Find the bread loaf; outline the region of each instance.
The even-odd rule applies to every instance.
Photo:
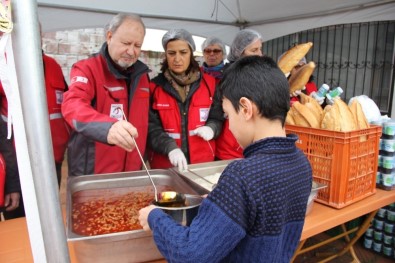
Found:
[[[349,106],[349,107],[353,115],[358,129],[365,129],[370,127],[369,122],[368,122],[360,104],[358,100],[354,98]]]
[[[317,120],[318,123],[320,124],[323,117],[324,113],[322,108],[315,99],[312,99],[312,100],[304,104],[313,114]]]
[[[298,96],[300,97],[299,101],[303,104],[305,104],[315,99],[309,96],[304,93],[302,93]]]
[[[345,102],[339,98],[335,98],[333,106],[324,109],[324,116],[321,123],[321,128],[324,129],[344,132],[353,131],[358,129],[353,115],[351,111]]]
[[[295,118],[294,120],[293,114],[293,110],[290,110],[293,108],[291,107],[286,116],[285,123],[291,125],[296,125]]]
[[[313,43],[311,42],[306,42],[308,43],[303,43],[295,46],[290,49],[280,58],[278,62],[278,66],[282,71],[285,74],[289,74],[291,71],[307,53],[313,45]]]
[[[340,120],[341,116],[339,110],[339,108],[336,104],[324,109],[324,114],[320,127],[323,129],[335,131],[340,131]]]
[[[295,102],[291,108],[290,109],[291,114],[293,117],[296,125],[304,127],[311,127],[309,123],[303,115],[296,109],[295,104],[299,104],[299,102]]]
[[[339,98],[335,98],[333,103],[339,107],[340,115],[341,115],[340,122],[341,126],[340,130],[345,132],[349,131],[353,131],[358,129],[353,115],[351,112],[350,108],[348,106],[344,101]]]
[[[303,90],[313,72],[315,68],[315,63],[311,61],[305,65],[300,68],[296,73],[291,75],[289,79],[290,93],[291,94],[297,90]]]
[[[320,120],[316,118],[316,117],[307,106],[304,105],[299,102],[295,102],[292,106],[292,108],[294,108],[301,117],[302,118],[298,119],[295,119],[296,124],[299,125],[297,121],[301,121],[304,125],[306,121],[307,122],[308,126],[304,126],[306,127],[319,128],[320,126]],[[301,120],[299,119],[304,119],[305,121]]]

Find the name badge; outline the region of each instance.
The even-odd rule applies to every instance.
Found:
[[[200,116],[200,122],[204,122],[207,121],[209,113],[210,108],[201,108],[200,110],[199,108]]]
[[[64,92],[60,90],[55,90],[56,99],[56,103],[58,104],[62,104],[63,100],[63,94]]]
[[[119,120],[122,120],[123,118],[123,104],[111,104],[110,115],[110,117],[115,118]]]

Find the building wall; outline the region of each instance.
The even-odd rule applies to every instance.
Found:
[[[43,33],[42,40],[43,49],[46,54],[54,58],[59,63],[62,68],[66,81],[69,82],[69,73],[72,66],[77,61],[87,58],[92,54],[97,53],[100,49],[105,40],[104,31],[102,28],[88,28],[86,29],[82,29],[66,31],[49,32]],[[151,70],[150,77],[156,76],[160,69],[160,64],[162,60],[163,54],[162,52],[142,51],[140,56],[140,60],[148,65]]]

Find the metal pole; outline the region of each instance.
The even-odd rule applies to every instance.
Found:
[[[27,146],[34,184],[34,190],[37,200],[38,211],[47,262],[70,262],[65,232],[59,199],[59,194],[50,132],[43,71],[43,67],[41,45],[41,39],[39,31],[36,1],[23,1],[17,0],[12,2],[14,28],[12,34],[16,69],[21,101],[23,117],[27,142]],[[34,237],[29,235],[31,245],[35,242]],[[27,213],[27,221],[29,221],[29,213]],[[30,197],[24,195],[25,200]]]

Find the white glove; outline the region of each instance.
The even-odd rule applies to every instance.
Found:
[[[299,96],[302,92],[302,90],[298,90],[294,91],[294,92],[290,94],[290,97],[295,97]]]
[[[325,99],[324,97],[315,96],[314,99],[320,104],[318,105],[322,105]]]
[[[187,170],[187,161],[183,152],[178,148],[175,149],[169,152],[168,156],[170,161],[172,165],[178,167],[178,170],[181,172]]]
[[[213,139],[214,135],[214,131],[210,127],[206,126],[203,126],[198,128],[193,131],[194,133],[195,134],[199,136],[205,140],[208,141],[212,139]]]

